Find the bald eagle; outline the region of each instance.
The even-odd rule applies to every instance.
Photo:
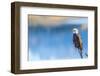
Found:
[[[73,43],[76,49],[77,48],[79,52],[81,58],[83,58],[82,52],[83,46],[82,45],[82,41],[81,37],[77,28],[74,28],[73,31]]]

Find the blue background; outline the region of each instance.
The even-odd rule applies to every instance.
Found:
[[[83,19],[82,19],[75,21],[69,21],[69,23],[65,23],[61,24],[58,26],[48,26],[46,27],[40,24],[33,26],[29,25],[28,28],[28,42],[29,58],[28,57],[29,61],[40,60],[52,60],[57,59],[55,60],[60,59],[79,59],[80,57],[78,50],[78,49],[75,48],[73,44],[73,28],[77,28],[79,31],[82,39],[83,45],[83,58],[87,58],[86,54],[88,54],[88,30],[86,29],[87,30],[82,30],[81,28],[82,24],[81,26],[82,23],[87,23],[87,18]]]

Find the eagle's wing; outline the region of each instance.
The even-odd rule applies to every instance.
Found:
[[[82,44],[82,40],[80,34],[78,34],[79,40],[80,49],[82,50],[83,48]]]

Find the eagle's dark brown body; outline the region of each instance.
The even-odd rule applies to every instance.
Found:
[[[79,34],[73,34],[73,41],[75,48],[78,48],[79,50],[79,51],[81,58],[83,58],[82,51],[83,47],[82,46],[82,42],[81,38]]]

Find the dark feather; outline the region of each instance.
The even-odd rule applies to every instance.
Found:
[[[83,58],[82,53],[82,49],[83,49],[82,45],[82,41],[80,35],[78,34],[73,34],[73,43],[76,49],[77,47],[79,50],[79,51],[81,58]]]

